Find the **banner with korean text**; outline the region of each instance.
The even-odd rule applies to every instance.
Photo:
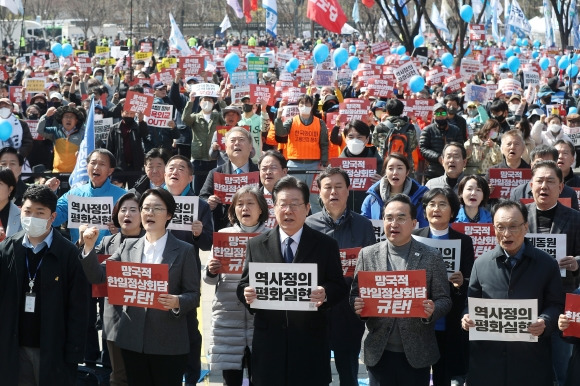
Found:
[[[166,310],[158,301],[158,295],[168,293],[168,264],[150,264],[112,261],[107,261],[106,265],[107,269],[107,289],[110,304],[139,307],[154,308]]]
[[[113,197],[83,197],[72,195],[68,195],[68,228],[78,228],[83,224],[89,224],[89,226],[94,226],[99,229],[108,229],[107,224],[112,221]]]
[[[538,303],[537,299],[488,299],[474,298],[470,297],[468,300],[469,318],[475,322],[475,327],[469,329],[469,340],[510,341],[537,342],[539,338],[532,335],[528,332],[528,326],[537,321],[538,309]]]
[[[260,233],[229,233],[213,232],[213,257],[220,260],[222,266],[219,272],[221,274],[241,274],[243,269],[246,255],[246,249],[248,241]]]

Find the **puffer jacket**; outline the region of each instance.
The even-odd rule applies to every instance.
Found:
[[[191,147],[191,158],[194,160],[199,160],[210,161],[209,155],[209,151],[213,134],[216,130],[217,126],[221,126],[225,125],[225,121],[220,113],[216,111],[211,111],[210,120],[208,123],[204,117],[203,111],[196,114],[192,113],[194,105],[192,102],[188,102],[183,110],[182,120],[184,124],[191,128],[193,136]]]
[[[237,298],[236,290],[242,274],[225,274],[211,275],[206,267],[203,271],[202,276],[205,283],[216,286],[215,296],[212,302],[212,313],[210,339],[208,349],[211,370],[238,370],[242,368],[242,361],[246,346],[251,349],[253,336],[253,316]],[[234,226],[222,229],[218,232],[227,233],[244,233],[238,224]],[[263,223],[254,233],[261,233],[267,230]],[[212,250],[210,258],[214,255]]]
[[[439,162],[439,157],[442,155],[443,149],[447,143],[453,142],[464,143],[463,138],[458,127],[449,123],[447,129],[443,131],[439,129],[435,122],[423,128],[419,141],[420,151],[424,158],[428,161],[428,165],[425,171],[425,175],[430,178],[438,177],[444,174],[444,168]]]

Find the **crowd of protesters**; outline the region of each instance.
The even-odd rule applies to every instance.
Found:
[[[361,69],[367,64],[378,66],[369,42],[354,45],[336,35],[317,39],[188,38],[191,49],[214,60],[215,69],[187,77],[177,65],[163,67],[165,57],[178,56],[165,39],[142,39],[130,47],[133,53],[152,42],[154,51],[147,60],[125,57],[110,65],[96,54],[97,48],[123,44],[104,38],[73,42],[78,49],[89,51],[90,67],[59,61],[47,50],[40,65],[32,57],[0,56],[0,72],[6,75],[0,87],[0,309],[0,371],[4,385],[75,385],[78,362],[112,367],[111,385],[196,385],[201,371],[200,356],[209,354],[210,370],[222,372],[225,385],[241,385],[245,376],[255,385],[329,385],[332,348],[341,386],[357,385],[360,352],[372,385],[470,385],[575,385],[580,371],[578,339],[561,336],[573,321],[564,314],[565,295],[576,291],[580,283],[580,218],[577,195],[580,179],[573,170],[580,162],[578,142],[580,83],[556,63],[539,72],[540,83],[524,87],[524,70],[511,71],[505,63],[484,60],[483,72],[463,76],[463,85],[454,90],[441,76],[436,84],[428,80],[434,71],[444,71],[435,42],[417,69],[427,84],[418,90],[395,80],[391,95],[376,95]],[[170,265],[168,293],[159,297],[160,309],[113,305],[103,298],[90,298],[89,283],[106,283],[106,263],[100,263],[97,254],[112,255],[107,261]],[[257,296],[250,283],[248,262],[317,264],[318,279],[310,293],[314,311],[265,310],[251,306]],[[359,291],[359,272],[425,270],[427,298],[420,304],[424,315],[415,318],[363,317],[365,300]],[[469,330],[479,328],[467,310],[468,297],[492,299],[538,299],[538,314],[524,330],[538,342],[469,341]],[[302,53],[301,68],[313,70],[309,52],[321,44],[346,49],[362,63],[344,80],[317,86],[315,77],[301,79],[279,59]],[[249,93],[235,97],[236,88],[223,65],[223,54],[235,48],[269,56],[268,69],[258,73],[257,84],[276,86],[277,95],[271,100],[257,100]],[[199,251],[212,251],[214,232],[256,234],[248,243],[246,264],[242,274],[221,273],[222,262],[211,254],[203,263]],[[93,226],[67,227],[70,199],[74,197],[113,197],[112,221],[99,229]],[[84,161],[89,181],[84,185],[68,187],[68,176],[77,167],[90,117],[113,122]],[[130,92],[153,95],[155,104],[172,106],[172,118],[162,127],[149,125],[145,114],[132,112],[125,102]],[[211,335],[202,354],[196,309],[200,304],[200,280],[217,287],[212,312]],[[368,191],[352,191],[348,172],[330,165],[335,158],[373,159]],[[473,239],[451,227],[452,222],[493,225],[496,247],[476,257]],[[198,216],[187,230],[167,230],[180,196],[199,196]],[[218,192],[217,175],[245,174],[259,172],[259,187],[243,186],[228,204]],[[461,240],[460,264],[447,273],[440,251],[414,239],[412,235],[439,240]],[[490,172],[495,169],[531,170],[531,176],[501,199]],[[565,254],[554,259],[525,238],[527,233],[566,234]],[[342,277],[339,249],[361,248],[353,277]],[[366,113],[355,117],[340,109],[345,99],[365,100]],[[471,98],[467,85],[490,86],[490,98]],[[386,47],[386,68],[410,61]],[[428,112],[408,109],[409,100],[427,101]],[[532,61],[533,46],[521,46],[521,59]],[[44,79],[45,90],[30,93],[33,79]],[[287,97],[284,87],[304,88],[299,96]],[[214,83],[219,91],[197,91],[203,83]],[[505,78],[519,82],[519,87],[503,88]],[[156,76],[171,70],[170,82]],[[222,139],[217,133],[220,126],[229,126]],[[383,220],[378,234],[372,220]],[[560,51],[572,60],[576,52]]]

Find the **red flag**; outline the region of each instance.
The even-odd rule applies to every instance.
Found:
[[[253,11],[257,11],[258,9],[258,0],[251,0],[251,10]]]
[[[375,0],[361,0],[363,4],[369,8],[370,8],[375,4]]]
[[[307,17],[319,24],[326,29],[335,33],[340,33],[343,26],[346,22],[347,18],[337,0],[309,0],[307,12]]]
[[[243,0],[243,12],[245,16],[245,20],[247,24],[251,22],[252,21],[251,10],[251,0]]]

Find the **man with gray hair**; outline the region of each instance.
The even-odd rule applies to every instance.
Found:
[[[235,126],[226,133],[226,152],[230,161],[210,171],[206,180],[200,193],[200,197],[208,203],[213,213],[214,225],[214,232],[229,225],[228,212],[229,205],[224,204],[218,196],[214,194],[214,173],[233,174],[238,174],[259,171],[258,166],[249,158],[253,148],[251,135],[248,130],[239,126]]]

